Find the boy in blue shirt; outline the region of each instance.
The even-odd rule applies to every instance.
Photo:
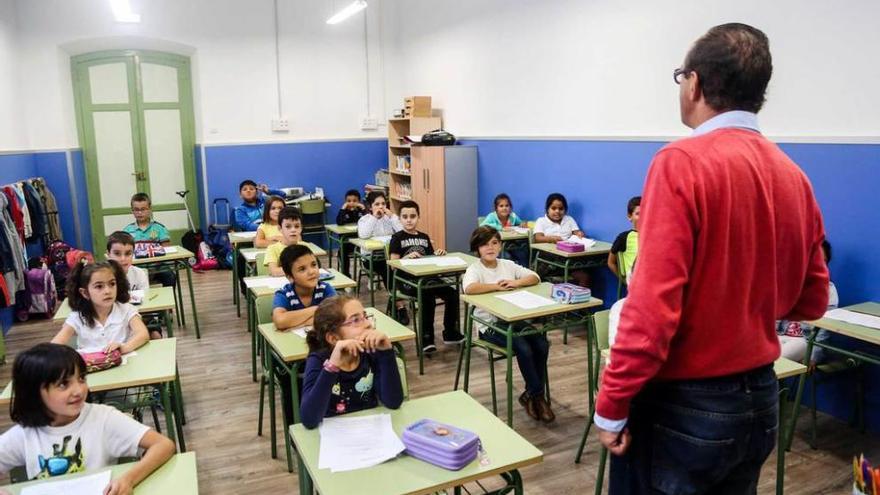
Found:
[[[267,185],[263,184],[258,186],[253,180],[248,179],[240,182],[240,196],[243,202],[234,211],[234,230],[244,232],[256,231],[262,219],[265,200],[265,194],[277,195],[283,198],[287,195],[282,191],[269,189]]]
[[[327,283],[319,280],[319,266],[316,258],[309,248],[301,244],[287,246],[281,253],[279,261],[289,282],[274,294],[272,320],[278,330],[284,330],[313,325],[314,315],[321,301],[336,295],[335,289]],[[293,423],[293,413],[290,385],[288,380],[281,380],[282,388],[282,402],[288,425]]]

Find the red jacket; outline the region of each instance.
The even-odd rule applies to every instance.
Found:
[[[829,277],[821,246],[825,234],[821,214],[810,184],[803,172],[774,144],[756,132],[744,129],[724,128],[666,145],[654,158],[646,178],[641,213],[638,262],[598,398],[597,413],[608,420],[627,418],[632,397],[650,380],[688,379],[721,376],[745,371],[774,362],[781,352],[774,326],[775,319],[810,320],[821,317],[827,306]]]

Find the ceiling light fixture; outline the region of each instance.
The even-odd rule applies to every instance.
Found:
[[[132,12],[129,0],[110,0],[111,7],[116,21],[123,23],[139,23],[141,19],[141,16]]]
[[[326,23],[331,25],[340,23],[358,12],[359,12],[367,7],[367,2],[364,0],[355,0],[355,1],[339,11],[327,20]]]

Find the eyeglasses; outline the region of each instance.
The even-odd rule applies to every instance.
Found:
[[[361,314],[354,315],[348,319],[343,322],[342,326],[360,325],[368,321],[371,323],[375,323],[375,319],[374,315],[365,312]]]
[[[675,83],[680,85],[683,79],[687,79],[689,73],[692,72],[690,69],[682,68],[676,68],[673,72],[673,78]]]

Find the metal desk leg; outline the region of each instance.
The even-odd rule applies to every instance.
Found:
[[[196,334],[197,339],[200,339],[200,330],[197,313],[196,302],[194,294],[192,275],[192,270],[189,264],[186,262],[186,268],[187,278],[189,289],[189,293],[191,300],[191,305],[193,314],[192,317],[194,322]]]
[[[805,373],[800,375],[796,394],[794,402],[792,406],[792,411],[788,430],[785,435],[785,445],[778,447],[786,450],[790,450],[801,402],[807,374]],[[815,339],[819,332],[812,332],[807,341],[807,347],[804,356],[804,364],[809,367],[809,360],[812,354],[812,350],[814,346]]]
[[[173,319],[171,316],[171,311],[166,309],[163,313],[163,320],[166,328],[168,338],[173,338]]]
[[[453,390],[457,390],[463,362],[466,349],[470,349],[471,339],[471,332],[472,324],[470,306],[466,304],[465,309],[465,317],[464,332],[465,340],[460,350]]]
[[[251,333],[251,349],[252,379],[255,383],[257,381],[256,374],[257,346],[257,335],[258,331],[255,324],[256,317],[255,312],[255,301],[250,294],[247,295],[248,321],[248,329]]]
[[[165,412],[166,426],[167,437],[174,441],[176,437],[174,414],[170,401],[170,386],[168,382],[162,383],[159,387],[161,400]],[[185,452],[185,445],[180,444],[178,447],[180,452]]]
[[[240,317],[240,305],[239,282],[239,260],[240,250],[239,243],[235,243],[233,250],[232,282],[233,290],[233,299],[236,306],[237,316]]]
[[[513,404],[512,400],[513,394],[513,379],[512,368],[513,354],[512,343],[514,326],[511,322],[508,326],[506,340],[506,350],[507,354],[506,359],[507,400],[507,412],[508,426],[513,428]]]
[[[470,330],[473,324],[473,313],[475,306],[470,306],[468,311],[467,318],[468,323],[467,324],[469,330],[466,337],[466,343],[464,359],[464,375],[463,390],[468,393],[469,379],[470,356],[472,347],[472,333]]]
[[[177,300],[176,304],[179,311],[178,320],[178,324],[184,326],[186,325],[186,319],[184,305],[183,295],[180,277],[180,264],[176,261],[172,264],[175,278],[175,287],[177,296]],[[187,265],[186,261],[182,261]]]
[[[171,397],[173,398],[172,413],[174,417],[174,421],[177,431],[177,436],[181,452],[186,452],[186,447],[183,430],[182,401],[182,396],[179,387],[178,379],[176,376],[175,380],[170,383],[171,393]]]
[[[291,395],[293,418],[295,424],[300,422],[299,413],[299,395],[297,378],[299,365],[299,362],[295,362],[288,368],[288,372],[291,385]],[[293,472],[292,463],[292,455],[291,440],[289,432],[289,425],[287,423],[286,416],[284,416],[284,434],[288,468],[288,472]]]

